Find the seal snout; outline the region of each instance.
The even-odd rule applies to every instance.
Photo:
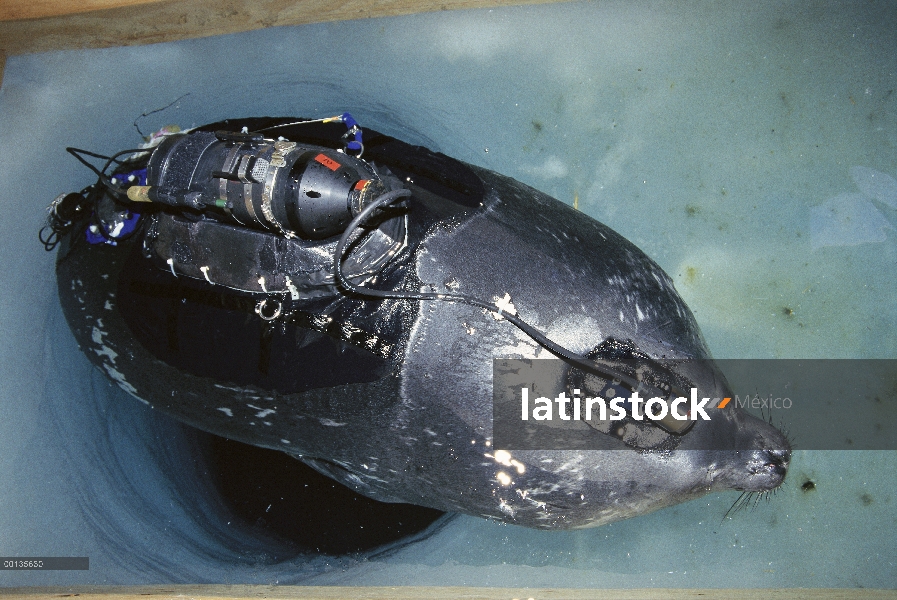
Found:
[[[771,424],[746,414],[741,414],[739,439],[736,443],[742,457],[741,467],[733,470],[732,489],[761,492],[773,490],[781,485],[786,476],[791,457],[791,446],[786,436]]]
[[[791,453],[790,449],[765,449],[754,451],[747,464],[747,476],[736,489],[744,491],[768,491],[776,488],[781,485],[785,478],[790,461]]]
[[[781,449],[779,450],[767,450],[765,451],[768,456],[768,460],[766,465],[774,474],[778,475],[784,480],[790,460],[791,453],[790,449]]]
[[[756,482],[756,487],[748,488],[754,491],[764,491],[773,489],[781,485],[786,475],[791,453],[789,449],[778,449],[774,450],[759,450],[749,464],[750,479]]]

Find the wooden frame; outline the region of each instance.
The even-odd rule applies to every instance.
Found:
[[[559,0],[295,0],[288,2],[276,0],[0,0],[0,84],[6,57],[19,54],[59,50],[139,45],[223,34],[275,26],[392,16],[434,11],[545,3]]]
[[[192,598],[196,600],[211,600],[263,598],[270,600],[332,600],[341,599],[366,600],[494,600],[528,599],[549,600],[573,599],[580,600],[693,600],[701,598],[712,598],[720,600],[752,600],[756,598],[772,600],[895,600],[897,591],[861,589],[648,589],[603,589],[591,590],[556,588],[533,589],[523,588],[403,587],[350,587],[235,585],[173,585],[120,587],[94,586],[0,589],[0,597],[30,600],[37,598],[78,596],[78,600],[105,600],[111,598],[119,600],[172,599]]]

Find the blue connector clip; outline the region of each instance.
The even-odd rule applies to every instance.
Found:
[[[346,142],[346,150],[358,151],[359,158],[363,152],[364,148],[362,140],[362,130],[357,122],[350,113],[346,112],[339,116],[323,119],[323,122],[337,122],[344,123],[347,127],[348,131],[343,137]]]
[[[125,187],[129,187],[132,185],[136,185],[145,186],[147,178],[147,168],[132,171],[132,172],[116,174],[111,177],[111,182],[115,185],[122,185]]]
[[[89,226],[86,231],[87,242],[91,244],[100,244],[117,245],[116,240],[129,236],[136,228],[141,214],[127,210],[123,210],[99,219],[95,211],[94,216],[94,223]],[[147,173],[145,168],[133,172],[117,174],[111,178],[112,185],[122,185],[127,188],[133,185],[146,185]]]
[[[121,214],[119,219],[112,223],[108,223],[102,221],[98,224],[91,224],[86,231],[86,239],[89,244],[105,244],[116,246],[117,244],[116,240],[124,237],[132,233],[136,228],[140,214],[128,211]]]

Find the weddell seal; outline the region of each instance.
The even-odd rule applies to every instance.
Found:
[[[575,420],[586,446],[531,447],[496,443],[493,432],[493,373],[507,368],[493,359],[551,359],[559,383],[550,395],[638,394],[663,400],[692,395],[720,399],[731,395],[724,377],[715,369],[693,317],[662,270],[630,242],[584,214],[510,178],[360,127],[348,114],[321,120],[259,118],[225,121],[161,137],[156,146],[107,157],[94,185],[54,201],[42,238],[50,250],[59,242],[57,276],[62,308],[79,345],[95,365],[132,396],[196,428],[253,445],[282,451],[366,496],[384,502],[404,502],[548,530],[589,527],[639,515],[719,490],[770,491],[782,483],[791,455],[787,440],[775,428],[733,406],[713,410],[711,421],[696,417],[702,407],[681,403],[675,420],[637,419],[631,398],[603,420]],[[86,152],[70,149],[84,163]]]

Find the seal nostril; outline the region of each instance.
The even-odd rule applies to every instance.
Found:
[[[790,451],[786,450],[765,450],[765,458],[764,465],[769,475],[773,476],[778,479],[784,479],[787,473],[787,469],[790,458]]]
[[[767,450],[766,452],[769,466],[782,466],[787,467],[790,460],[790,450]]]

